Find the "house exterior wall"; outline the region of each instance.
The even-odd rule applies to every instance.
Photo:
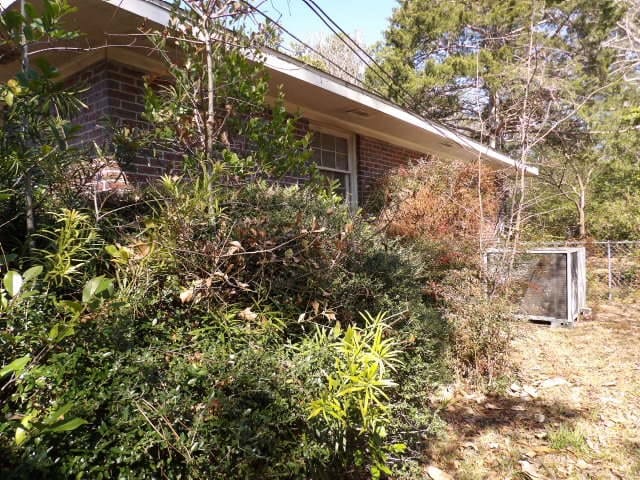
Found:
[[[99,126],[100,120],[109,116],[108,75],[106,62],[100,62],[75,75],[67,80],[67,84],[88,89],[81,96],[81,100],[86,104],[88,108],[80,112],[74,120],[74,123],[80,127],[80,133],[75,139],[75,144],[90,144],[94,142],[100,145],[104,144],[107,138],[107,130]]]
[[[421,159],[430,158],[426,154],[403,148],[369,136],[358,135],[356,140],[357,144],[357,163],[358,199],[359,205],[365,205],[385,175],[397,168],[406,165],[411,162]]]
[[[72,76],[67,82],[87,87],[82,99],[89,107],[73,120],[82,127],[77,141],[87,144],[95,142],[109,152],[109,129],[105,124],[110,123],[120,126],[139,127],[144,126],[142,115],[144,108],[144,80],[145,72],[117,62],[104,60]],[[387,173],[414,160],[429,157],[425,154],[403,148],[373,137],[355,134],[355,175],[357,180],[358,204],[364,206],[378,184]],[[122,166],[128,182],[138,183],[151,180],[163,174],[174,172],[180,161],[175,154],[155,150],[154,152],[144,152],[132,159],[130,163]],[[122,172],[117,165],[111,164],[102,169],[97,178],[97,191],[106,190],[119,186],[125,179]],[[313,128],[312,123],[303,118],[299,123],[299,134],[303,135]],[[234,146],[241,150],[245,147],[241,139],[231,139]]]
[[[144,77],[146,73],[126,65],[111,61],[101,61],[70,77],[67,82],[86,89],[81,98],[88,107],[72,120],[81,127],[76,143],[89,144],[94,142],[108,154],[112,152],[111,135],[109,124],[116,126],[140,127],[145,126],[141,115],[144,111]],[[98,191],[108,190],[121,186],[126,182],[133,183],[143,182],[173,171],[177,164],[176,156],[170,152],[156,151],[138,155],[122,168],[110,163],[97,174],[96,185]]]

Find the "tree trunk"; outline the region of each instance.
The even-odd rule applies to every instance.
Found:
[[[206,152],[207,160],[211,166],[213,162],[215,126],[215,95],[214,72],[211,32],[205,30],[207,36],[205,48],[206,48],[207,74],[207,100],[206,137]]]
[[[581,239],[585,238],[587,234],[586,223],[586,193],[584,189],[581,189],[580,194],[578,205],[579,223],[579,238]]]
[[[35,231],[35,220],[33,196],[33,181],[31,169],[28,164],[23,178],[24,182],[25,208],[26,223],[27,245],[30,251],[34,247],[32,236]],[[22,73],[26,73],[29,68],[28,46],[24,29],[24,22],[21,26],[20,42],[21,44],[21,65]],[[25,18],[25,0],[20,0],[20,9],[22,17]],[[25,143],[26,141],[26,119],[23,119],[23,133],[25,133]]]
[[[497,93],[491,95],[491,101],[489,121],[490,128],[489,129],[489,144],[491,148],[496,149],[498,145],[498,126],[499,124],[498,119],[499,99]]]

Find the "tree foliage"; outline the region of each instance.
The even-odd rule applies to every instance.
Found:
[[[262,55],[260,47],[269,42],[273,35],[272,29],[262,24],[254,25],[251,31],[247,30],[247,24],[251,25],[251,8],[241,2],[189,0],[175,6],[170,25],[163,31],[150,32],[151,38],[162,55],[169,71],[168,81],[158,79],[148,85],[146,103],[146,117],[153,126],[152,133],[157,144],[179,154],[187,165],[197,170],[239,166],[238,153],[244,156],[242,175],[246,175],[250,167],[252,174],[279,177],[297,172],[304,173],[305,147],[309,139],[297,136],[297,120],[286,112],[280,95],[271,107],[267,106],[268,81],[261,63]]]
[[[308,46],[295,43],[292,46],[293,54],[305,62],[347,82],[361,86],[364,82],[366,67],[364,60],[364,53],[358,51],[358,46],[366,51],[367,47],[356,32],[348,37],[342,34],[336,35],[318,35],[310,40]]]
[[[521,122],[526,121],[539,135],[562,117],[570,113],[596,89],[606,83],[612,53],[603,43],[620,17],[621,11],[612,0],[586,1],[554,1],[460,2],[411,0],[402,3],[394,12],[380,55],[399,87],[388,92],[400,99],[405,89],[411,96],[411,107],[428,117],[437,119],[489,140],[496,147],[509,149],[511,142],[517,142]],[[524,118],[520,108],[526,87],[531,107]],[[532,73],[527,73],[526,64],[532,61],[534,65]]]
[[[23,230],[33,235],[36,225],[36,213],[43,197],[50,195],[53,185],[58,195],[73,194],[86,179],[79,168],[82,156],[70,146],[69,138],[73,136],[74,128],[69,119],[84,107],[76,90],[67,88],[58,78],[58,72],[46,60],[39,58],[34,62],[30,62],[29,49],[31,45],[53,44],[58,41],[76,38],[80,33],[62,28],[63,18],[76,10],[65,0],[45,0],[39,10],[27,2],[23,11],[8,8],[2,11],[0,17],[0,53],[5,61],[22,59],[21,70],[0,86],[0,101],[4,104],[0,116],[2,127],[0,134],[0,168],[3,172],[0,181],[4,235],[20,235]],[[26,219],[25,228],[11,231],[5,227],[16,227],[18,223],[5,221],[15,218],[17,209]]]
[[[395,10],[380,55],[385,67],[395,77],[396,85],[388,92],[426,116],[437,119],[512,155],[521,162],[539,165],[544,184],[525,199],[521,185],[515,185],[513,194],[526,212],[517,217],[534,219],[543,214],[542,222],[564,222],[553,226],[556,232],[583,237],[587,235],[591,216],[599,211],[596,184],[612,165],[630,157],[635,142],[629,130],[624,143],[615,138],[616,127],[628,113],[627,105],[637,95],[631,86],[624,85],[613,40],[619,33],[622,22],[629,22],[624,3],[607,0],[518,1],[498,2],[487,1],[465,2],[407,0]],[[560,204],[570,214],[556,217]],[[375,85],[375,77],[368,73],[368,81]],[[625,190],[622,182],[615,187]]]

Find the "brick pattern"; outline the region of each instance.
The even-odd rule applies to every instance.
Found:
[[[112,61],[102,61],[84,70],[70,79],[69,83],[85,88],[82,99],[88,107],[72,121],[81,127],[75,143],[89,145],[95,143],[107,152],[111,151],[110,144],[110,130],[106,124],[131,127],[144,127],[142,116],[144,109],[144,80],[145,72]],[[112,159],[96,176],[96,190],[101,191],[120,188],[130,183],[138,183],[152,180],[165,173],[170,173],[174,171],[178,162],[177,156],[169,152],[155,150],[142,153],[125,166],[117,165]]]
[[[78,141],[87,144],[95,142],[101,146],[109,144],[109,130],[102,125],[108,121],[117,125],[135,127],[145,127],[141,115],[144,110],[144,72],[112,61],[104,61],[90,67],[73,77],[70,82],[88,87],[82,98],[89,108],[78,115],[74,122],[82,126]],[[393,145],[387,142],[371,137],[359,135],[356,138],[358,197],[359,205],[364,205],[382,178],[393,169],[407,164],[411,161],[427,157],[421,153]],[[125,166],[124,171],[111,161],[96,177],[98,191],[120,187],[127,182],[137,183],[151,180],[165,173],[176,171],[180,162],[179,156],[172,152],[154,151],[140,153],[130,164]],[[241,138],[231,138],[231,142],[239,151],[247,153],[252,148]],[[309,122],[303,118],[297,127],[301,136],[309,131]],[[299,183],[302,179],[293,175],[284,180],[286,184]]]
[[[91,145],[94,141],[99,145],[103,145],[107,139],[107,130],[99,125],[100,121],[109,115],[109,101],[107,83],[107,66],[106,62],[101,62],[90,67],[69,79],[68,84],[83,89],[87,89],[80,95],[81,100],[86,104],[88,108],[81,111],[72,121],[80,127],[80,132],[75,139],[76,144],[86,144]]]
[[[361,135],[357,135],[357,142],[358,198],[359,204],[364,206],[375,190],[384,176],[394,169],[404,166],[413,161],[432,158],[431,156],[418,152],[397,146],[376,138]]]

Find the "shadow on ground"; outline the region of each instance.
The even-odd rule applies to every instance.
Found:
[[[510,435],[517,430],[519,438],[529,438],[531,446],[544,443],[541,439],[549,428],[559,425],[573,424],[581,419],[590,417],[590,409],[573,407],[563,403],[528,397],[514,397],[499,395],[488,395],[481,400],[463,397],[457,397],[439,412],[439,416],[447,423],[449,431],[456,437],[456,441],[447,441],[446,446],[441,443],[435,443],[426,448],[427,457],[439,460],[444,467],[453,469],[453,465],[448,465],[462,446],[479,443],[478,441],[485,433]]]
[[[543,431],[548,424],[573,422],[589,415],[589,411],[585,409],[575,409],[564,404],[533,399],[513,398],[493,395],[495,396],[487,396],[486,401],[479,404],[473,401],[457,402],[445,408],[439,415],[466,440],[472,440],[486,429],[499,430],[504,427],[511,429],[528,430],[534,432]]]

